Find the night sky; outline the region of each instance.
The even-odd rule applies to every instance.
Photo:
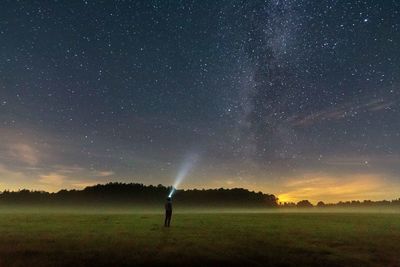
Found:
[[[277,195],[281,201],[322,200],[329,202],[354,199],[392,199],[400,197],[400,5],[397,0],[352,1],[108,1],[19,1],[2,1],[0,20],[0,190],[25,188],[55,191],[114,181],[172,185],[183,163],[195,155],[197,160],[180,186],[184,188],[226,188],[241,187]]]

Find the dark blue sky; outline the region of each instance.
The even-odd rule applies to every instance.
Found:
[[[172,184],[186,155],[199,154],[199,161],[183,183],[182,187],[243,187],[277,194],[283,200],[295,200],[303,198],[328,200],[397,198],[400,186],[400,109],[400,4],[396,1],[287,1],[5,1],[0,12],[0,135],[0,189],[34,188],[54,191],[63,188],[77,188],[94,183],[114,181]]]

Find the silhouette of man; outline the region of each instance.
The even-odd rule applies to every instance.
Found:
[[[168,196],[167,201],[165,205],[165,220],[164,225],[165,227],[169,227],[170,225],[171,218],[172,214],[172,202],[170,196],[169,198]]]

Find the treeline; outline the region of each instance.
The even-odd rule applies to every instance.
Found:
[[[350,201],[341,201],[337,203],[324,203],[323,201],[319,201],[315,206],[308,200],[303,200],[296,203],[294,202],[283,202],[279,203],[279,207],[292,208],[310,208],[314,207],[323,208],[335,207],[340,208],[361,208],[363,207],[368,208],[391,207],[400,207],[400,198],[398,199],[389,201],[387,200],[376,201],[366,200],[360,201],[356,200]]]
[[[98,205],[111,204],[121,206],[160,206],[165,200],[172,188],[161,185],[154,186],[135,183],[109,183],[86,187],[82,190],[63,190],[53,193],[42,191],[18,190],[20,191],[6,191],[0,192],[0,205],[19,204],[47,204],[51,205],[55,204],[70,205]],[[173,196],[174,205],[183,206],[223,207],[260,208],[269,208],[273,207],[290,208],[311,208],[315,207],[322,208],[336,207],[341,208],[382,207],[400,207],[400,199],[389,201],[385,200],[379,201],[363,200],[365,201],[350,201],[334,203],[325,203],[321,201],[314,205],[309,200],[304,200],[297,202],[279,202],[278,198],[271,194],[265,194],[261,192],[254,192],[243,188],[225,189],[222,188],[218,189],[205,189],[177,190]]]
[[[52,193],[41,191],[20,190],[18,191],[5,191],[0,194],[0,204],[66,204],[64,205],[75,204],[79,205],[90,204],[100,205],[105,204],[115,204],[125,206],[146,206],[159,205],[164,202],[172,188],[161,185],[154,186],[135,183],[109,183],[86,187],[84,190],[61,190],[58,192]],[[229,189],[224,189],[183,190],[177,190],[174,195],[173,200],[175,204],[185,206],[201,206],[224,207],[276,207],[278,200],[274,195],[270,194],[258,193],[241,188]]]

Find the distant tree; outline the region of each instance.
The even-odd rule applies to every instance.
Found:
[[[302,200],[298,202],[296,206],[302,208],[309,208],[314,206],[307,200]]]
[[[323,201],[319,201],[317,204],[317,207],[325,207],[326,206],[324,202]]]
[[[280,206],[286,208],[291,208],[296,207],[296,203],[292,202],[284,202],[282,203],[281,201]]]
[[[392,199],[391,204],[396,206],[400,205],[400,197],[399,199],[393,200]]]

